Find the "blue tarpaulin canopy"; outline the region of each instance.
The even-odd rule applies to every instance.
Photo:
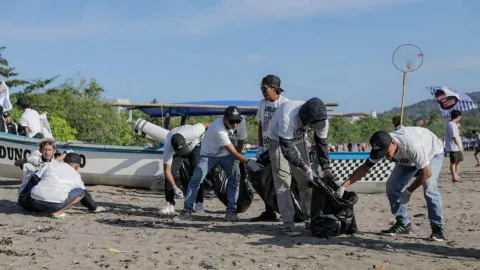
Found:
[[[241,112],[242,115],[256,115],[259,103],[259,101],[237,100],[220,100],[218,101],[204,101],[188,102],[164,104],[156,103],[114,103],[115,106],[120,106],[129,109],[137,109],[152,117],[179,117],[202,116],[223,115],[225,109],[229,106],[237,106]],[[327,103],[326,106],[339,106],[335,103]],[[327,108],[327,110],[331,110],[331,108]]]

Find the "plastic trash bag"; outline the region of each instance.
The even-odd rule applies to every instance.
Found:
[[[237,177],[239,177],[239,194],[237,202],[237,213],[242,213],[246,212],[252,203],[254,195],[252,185],[247,181],[247,177],[246,170],[244,164],[234,164],[234,166],[239,166],[238,170],[235,172],[241,174]],[[226,206],[228,205],[227,190],[228,180],[224,171],[218,164],[212,170],[207,176],[206,179],[213,184],[213,188],[218,199]]]
[[[328,238],[344,234],[353,234],[358,232],[353,207],[358,200],[358,198],[355,192],[345,191],[343,197],[341,198],[336,197],[334,193],[338,186],[332,179],[326,178],[317,178],[316,181],[319,185],[314,187],[312,192],[311,215],[310,229],[313,236],[323,238]]]
[[[249,180],[257,194],[260,196],[267,206],[279,213],[277,199],[271,166],[267,151],[263,153],[259,156],[258,162],[265,166],[261,171],[255,172],[249,172]],[[303,212],[300,205],[299,200],[299,190],[297,182],[292,175],[290,191],[295,209],[295,214],[294,219],[297,223],[303,221]]]

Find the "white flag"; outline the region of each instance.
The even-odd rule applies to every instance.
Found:
[[[3,112],[7,111],[12,109],[12,104],[11,104],[9,95],[9,91],[8,87],[4,81],[1,81],[0,88],[0,105],[3,106]]]
[[[45,113],[44,113],[40,115],[40,119],[42,128],[42,133],[44,137],[45,138],[54,139],[49,123],[47,117]]]

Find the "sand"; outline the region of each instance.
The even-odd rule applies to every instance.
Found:
[[[282,236],[279,231],[280,223],[250,223],[247,218],[257,216],[264,206],[257,196],[248,212],[240,215],[242,220],[235,224],[222,222],[225,207],[216,199],[206,200],[207,213],[196,217],[194,221],[184,222],[172,222],[171,217],[158,214],[158,208],[164,204],[163,196],[157,192],[101,186],[90,187],[94,199],[108,210],[104,213],[92,214],[80,206],[71,209],[66,219],[58,220],[43,216],[28,215],[16,205],[16,191],[19,186],[7,181],[0,181],[0,234],[3,238],[0,245],[0,269],[207,269],[372,269],[376,268],[383,269],[480,269],[480,168],[476,168],[471,152],[467,152],[461,175],[466,182],[457,184],[452,183],[448,171],[448,159],[445,160],[440,182],[443,198],[447,241],[441,243],[428,241],[430,229],[426,215],[427,211],[422,191],[415,192],[409,205],[409,210],[415,235],[406,237],[390,237],[377,234],[381,230],[387,228],[394,222],[385,194],[359,195],[359,201],[355,207],[358,226],[361,232],[353,236],[342,236],[326,240],[311,237],[308,230],[299,237]],[[109,253],[110,247],[126,253]],[[177,211],[183,205],[181,201],[177,201]]]

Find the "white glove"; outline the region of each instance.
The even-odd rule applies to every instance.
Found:
[[[258,163],[252,159],[250,159],[247,164],[247,165],[252,171],[256,172],[262,170],[264,166],[259,163]]]
[[[339,198],[342,198],[346,189],[347,188],[345,188],[342,186],[340,186],[335,192],[335,196]]]
[[[314,171],[310,168],[305,172],[307,180],[315,186],[318,186],[318,184],[314,181],[314,177],[318,177]]]
[[[259,146],[256,152],[256,159],[258,160],[260,155],[265,152],[265,148],[263,146]]]
[[[181,199],[184,198],[184,195],[181,189],[180,189],[176,186],[174,186],[173,189],[175,194],[175,198],[177,199]]]
[[[73,153],[75,152],[71,149],[69,149],[65,151],[66,154]]]
[[[411,193],[407,190],[406,190],[401,193],[398,201],[400,202],[398,203],[404,204],[408,203],[411,197]]]

